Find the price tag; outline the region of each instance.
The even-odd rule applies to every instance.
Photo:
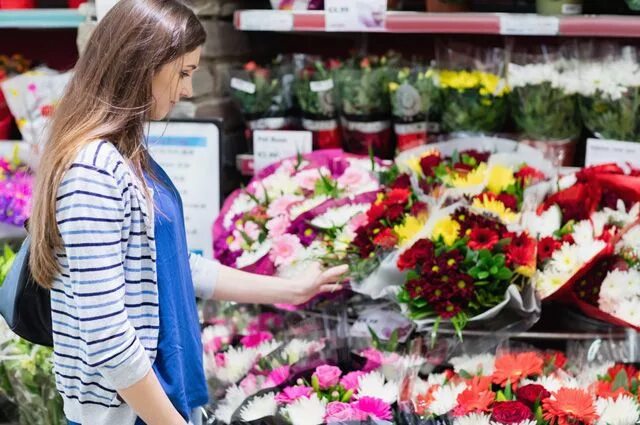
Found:
[[[325,27],[326,31],[358,32],[359,31],[383,31],[385,27],[387,0],[325,0]]]
[[[587,142],[585,161],[585,166],[597,165],[607,163],[615,163],[622,164],[626,163],[640,168],[640,143],[632,142],[599,139],[589,138]]]
[[[254,172],[259,171],[269,165],[282,159],[295,156],[299,153],[302,154],[312,152],[312,133],[308,131],[281,131],[257,130],[253,132]]]
[[[541,16],[532,14],[504,14],[500,16],[500,34],[505,35],[558,35],[560,28],[560,20],[556,17]]]
[[[310,90],[313,92],[323,92],[331,90],[334,88],[334,83],[332,79],[326,79],[328,80],[320,81],[311,81],[310,84]]]
[[[231,80],[231,84],[230,84],[232,88],[249,94],[254,94],[256,90],[256,85],[251,82],[237,78],[232,78]]]
[[[294,15],[289,11],[267,10],[250,10],[248,11],[242,11],[240,15],[239,29],[246,31],[283,31],[285,32],[294,30]]]
[[[411,321],[398,312],[378,307],[373,307],[363,311],[358,318],[352,327],[350,333],[352,337],[361,338],[367,338],[371,337],[370,328],[380,340],[389,340],[394,331],[398,330],[398,341],[402,343],[406,341],[414,327]]]

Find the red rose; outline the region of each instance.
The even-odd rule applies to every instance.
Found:
[[[523,185],[529,185],[545,178],[544,173],[532,167],[525,165],[514,175],[517,180]]]
[[[392,189],[387,195],[383,202],[386,205],[402,204],[406,204],[411,194],[410,190],[405,188],[399,188],[397,189]]]
[[[490,229],[486,228],[474,227],[470,235],[470,239],[468,245],[471,249],[476,250],[481,250],[485,249],[490,250],[499,242],[499,235],[494,231]]]
[[[439,154],[432,154],[421,158],[420,162],[420,166],[425,177],[433,177],[435,174],[435,169],[438,165],[442,163],[442,159]]]
[[[386,208],[383,204],[373,204],[367,212],[367,216],[368,220],[369,223],[373,223],[378,221],[385,216]]]
[[[493,420],[502,424],[518,424],[521,422],[533,419],[533,415],[529,407],[520,401],[507,401],[495,403],[493,407],[492,420]]]
[[[409,175],[404,173],[399,175],[396,179],[391,185],[390,187],[393,189],[408,189],[411,187],[411,183]]]
[[[375,245],[377,245],[385,249],[390,249],[394,247],[398,242],[398,238],[395,234],[391,229],[387,228],[382,231],[377,235],[375,237],[373,241]]]
[[[540,402],[544,399],[550,397],[551,393],[545,389],[542,385],[534,384],[530,384],[521,387],[517,389],[516,394],[518,400],[526,404],[532,409],[536,402]]]
[[[424,264],[428,264],[432,263],[434,256],[434,245],[429,239],[421,239],[414,244],[411,248],[403,253],[400,257],[397,264],[400,270],[406,270],[415,268],[418,263]]]
[[[502,193],[497,196],[496,199],[504,204],[506,208],[510,209],[513,211],[517,211],[518,207],[518,201],[516,197],[512,195],[506,193]]]
[[[560,242],[556,240],[552,237],[546,237],[541,239],[538,243],[537,252],[539,261],[543,262],[551,258],[553,254],[556,250],[560,248],[561,244]]]
[[[514,264],[520,266],[531,266],[535,264],[536,254],[536,241],[531,238],[525,233],[518,236],[514,237],[506,249],[507,260],[508,260],[510,264]]]

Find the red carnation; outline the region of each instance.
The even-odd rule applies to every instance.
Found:
[[[538,243],[537,252],[539,261],[543,262],[551,258],[553,254],[556,250],[560,248],[561,243],[552,237],[546,237],[541,239]]]
[[[544,173],[532,167],[525,165],[514,175],[517,180],[523,185],[529,185],[536,182],[544,179],[545,177]]]
[[[517,211],[518,207],[518,201],[516,197],[512,195],[506,193],[502,193],[497,196],[496,199],[504,204],[506,208],[510,209],[513,211]]]
[[[550,397],[551,393],[545,389],[542,385],[534,384],[530,384],[519,388],[516,392],[517,399],[522,402],[533,408],[536,402],[540,402],[546,398]]]
[[[405,212],[405,209],[403,205],[392,205],[390,206],[389,206],[385,214],[386,219],[390,221],[389,222],[393,223],[397,221],[401,218],[402,218]]]
[[[412,205],[411,210],[411,214],[414,216],[420,216],[420,215],[428,212],[428,206],[425,202],[417,201]]]
[[[384,205],[380,204],[373,204],[367,212],[367,216],[368,220],[369,223],[373,223],[378,221],[382,218],[383,218],[386,212],[386,208]]]
[[[391,229],[387,228],[382,231],[376,235],[373,241],[375,245],[377,245],[385,249],[391,249],[397,244],[398,240],[397,236]]]
[[[414,244],[411,248],[403,253],[400,257],[397,264],[400,270],[414,269],[418,263],[423,264],[428,264],[432,263],[434,256],[434,245],[429,239],[421,239]]]
[[[523,233],[515,237],[514,237],[506,249],[507,260],[508,260],[510,264],[514,264],[520,266],[534,266],[536,258],[536,241],[529,237],[526,233]]]
[[[476,250],[481,250],[485,249],[490,250],[499,242],[499,235],[494,231],[488,228],[474,227],[470,235],[470,239],[468,245],[471,249]]]
[[[410,176],[404,173],[399,175],[396,179],[391,185],[390,187],[393,189],[409,189],[411,186]]]
[[[404,188],[397,188],[391,190],[383,201],[383,204],[387,205],[402,204],[406,204],[411,194],[411,190]]]
[[[431,177],[435,176],[435,168],[442,163],[442,159],[439,154],[432,154],[421,158],[420,162],[420,166],[425,177]]]
[[[502,424],[518,424],[524,421],[533,419],[533,415],[529,407],[520,401],[507,401],[495,403],[493,407],[492,420],[493,420]]]
[[[477,150],[471,149],[472,150],[468,150],[460,152],[460,156],[468,156],[474,159],[478,164],[483,162],[487,162],[489,158],[490,154],[490,152],[481,152]]]

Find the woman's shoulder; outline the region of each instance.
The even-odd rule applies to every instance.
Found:
[[[72,165],[81,165],[85,167],[107,172],[111,175],[115,176],[118,164],[123,164],[125,160],[121,154],[113,144],[105,140],[96,140],[88,143],[81,148],[73,161]]]

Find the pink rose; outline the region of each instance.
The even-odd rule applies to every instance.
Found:
[[[368,185],[372,180],[369,172],[357,167],[348,167],[345,171],[338,179],[338,183],[340,187],[355,190],[364,186]]]
[[[326,411],[325,422],[329,424],[334,423],[338,423],[352,421],[360,421],[368,419],[368,415],[365,413],[353,408],[352,406],[346,403],[338,402],[332,402],[327,405]]]
[[[296,255],[304,249],[298,237],[290,234],[285,234],[273,240],[270,257],[276,267],[292,263],[296,257]]]
[[[388,420],[392,420],[391,406],[382,400],[378,398],[372,397],[362,397],[355,402],[351,404],[352,408],[364,413],[373,419]]]
[[[374,348],[369,348],[360,353],[361,356],[367,359],[367,362],[364,367],[362,371],[369,372],[378,369],[384,362],[384,357],[381,352]]]
[[[287,215],[290,207],[294,204],[305,199],[299,196],[291,195],[283,195],[273,201],[267,210],[267,214],[271,217],[276,217],[280,215]]]
[[[339,382],[342,371],[337,367],[327,365],[323,365],[316,368],[313,377],[317,378],[319,385],[321,389],[328,389],[337,385]]]
[[[360,371],[355,371],[347,374],[341,379],[340,383],[345,390],[351,390],[356,391],[359,387],[359,377],[366,375],[366,372]]]
[[[304,386],[294,386],[292,387],[287,387],[280,393],[276,397],[276,401],[281,405],[285,404],[289,404],[301,398],[309,398],[313,392],[313,388]]]
[[[257,392],[258,390],[257,377],[253,374],[249,374],[240,382],[239,387],[243,390],[245,394],[253,394]]]
[[[290,375],[290,366],[282,366],[282,367],[275,369],[271,371],[266,380],[262,388],[271,388],[276,387],[281,385],[289,379]]]
[[[285,215],[281,215],[274,218],[268,222],[266,226],[269,231],[269,237],[276,238],[285,234],[290,225],[289,219]]]
[[[324,167],[318,169],[310,169],[301,171],[294,176],[294,179],[297,185],[298,185],[305,190],[314,191],[317,181],[321,179],[321,175],[326,177],[330,177],[330,171]]]
[[[264,331],[263,332],[259,332],[248,335],[243,337],[240,342],[245,348],[254,348],[265,342],[273,340],[273,336],[270,332]]]

